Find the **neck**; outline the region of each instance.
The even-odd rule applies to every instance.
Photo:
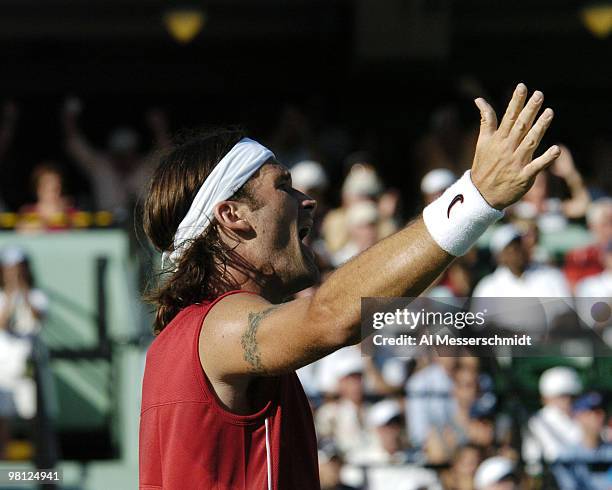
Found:
[[[280,280],[275,275],[267,275],[247,266],[236,267],[228,265],[225,271],[225,274],[233,285],[230,289],[236,288],[256,294],[275,304],[283,302],[288,295]],[[227,291],[220,291],[222,293]]]
[[[526,269],[526,267],[511,266],[506,266],[511,272],[511,273],[517,277],[521,277],[525,271]]]

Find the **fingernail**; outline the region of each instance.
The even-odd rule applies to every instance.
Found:
[[[517,92],[522,95],[526,93],[527,92],[527,88],[525,84],[521,83],[520,82],[517,86]]]
[[[551,147],[552,152],[555,153],[560,153],[560,150],[558,146],[555,145]]]
[[[540,102],[543,98],[543,93],[539,91],[535,91],[537,92],[534,92],[533,97],[534,102]]]
[[[544,112],[547,119],[552,119],[554,112],[551,108],[547,108]]]

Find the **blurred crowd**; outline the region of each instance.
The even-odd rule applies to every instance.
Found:
[[[360,347],[348,347],[298,371],[312,405],[319,441],[321,483],[324,490],[381,489],[511,490],[521,488],[612,489],[612,431],[607,392],[588,386],[581,371],[561,363],[538,372],[537,398],[518,400],[499,379],[495,359],[480,359],[467,354],[444,357],[431,352],[411,359],[387,355],[362,357]],[[424,294],[433,297],[463,297],[562,298],[569,309],[574,298],[612,297],[612,198],[608,194],[612,153],[599,173],[607,178],[587,185],[569,147],[563,146],[561,155],[550,169],[540,175],[526,197],[507,210],[504,220],[465,256],[458,259]],[[300,111],[290,108],[283,112],[276,128],[265,141],[290,170],[295,188],[318,200],[314,228],[309,238],[325,280],[336,268],[400,228],[455,181],[470,166],[478,128],[458,125],[448,110],[434,113],[430,129],[411,146],[422,195],[408,198],[394,182],[385,182],[373,156],[353,146],[342,127],[327,127],[315,134]],[[112,130],[104,150],[91,145],[78,120],[85,107],[77,98],[65,101],[60,117],[67,157],[88,177],[93,194],[82,200],[65,195],[64,165],[49,161],[37,163],[30,178],[35,199],[19,209],[4,209],[2,225],[22,233],[45,232],[129,222],[153,168],[152,152],[171,144],[165,114],[151,110],[146,118],[154,143],[144,152],[141,135],[126,126]],[[35,286],[25,251],[13,248],[2,251],[0,275],[0,458],[7,438],[7,420],[16,415],[30,417],[33,410],[19,383],[28,377],[26,360],[44,320],[49,301]],[[17,127],[18,107],[7,102],[0,118],[0,163],[9,150]],[[604,339],[610,339],[608,318],[589,318],[589,326]],[[567,313],[561,305],[549,310],[551,322]],[[299,294],[314,294],[317,285]]]

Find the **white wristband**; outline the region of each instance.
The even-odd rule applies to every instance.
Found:
[[[426,207],[423,212],[423,219],[430,234],[440,247],[452,255],[457,256],[464,255],[484,232],[490,226],[504,216],[504,212],[491,207],[482,196],[471,180],[469,169],[462,177],[447,189],[441,196]]]

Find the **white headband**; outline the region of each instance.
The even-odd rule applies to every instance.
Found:
[[[172,253],[164,252],[162,256],[162,268],[168,258],[176,266],[186,245],[201,234],[212,221],[216,204],[229,198],[237,192],[258,169],[269,159],[275,157],[271,151],[255,141],[248,138],[243,138],[224,156],[205,180],[195,197],[186,215],[180,223],[174,236]]]

